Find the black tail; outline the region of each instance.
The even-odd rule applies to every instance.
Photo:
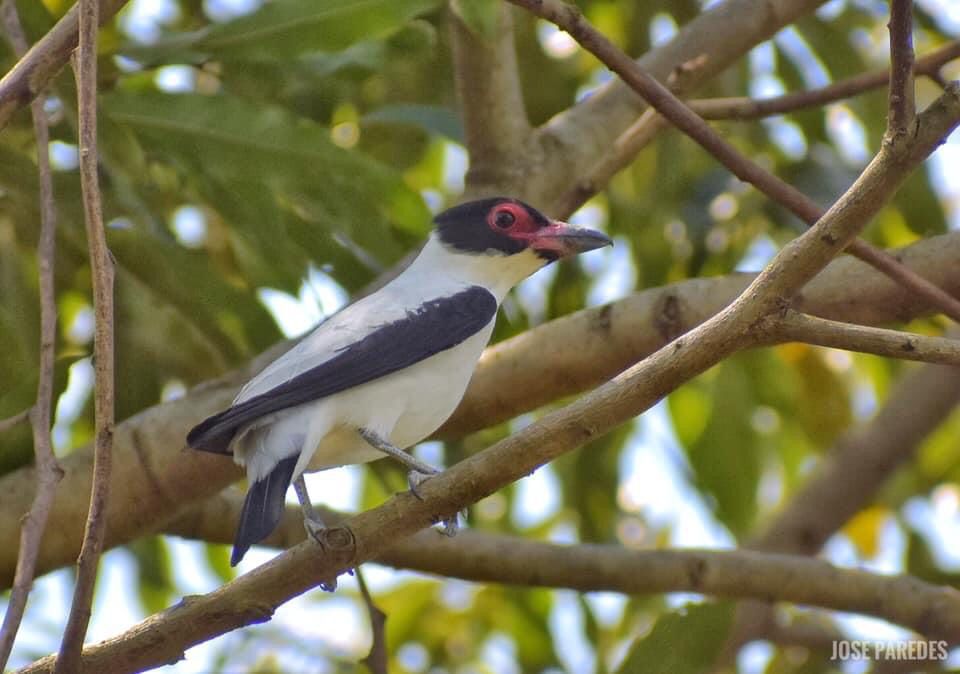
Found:
[[[266,538],[278,524],[284,510],[285,494],[291,482],[292,475],[300,454],[296,454],[279,462],[270,473],[250,486],[245,500],[236,534],[231,559],[231,566],[236,566],[251,546]]]

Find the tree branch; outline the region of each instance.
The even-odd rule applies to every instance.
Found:
[[[918,132],[911,143],[886,143],[861,176],[815,226],[786,245],[731,306],[594,391],[420,484],[417,497],[407,492],[395,496],[380,506],[352,517],[341,526],[325,530],[320,543],[305,542],[206,595],[190,599],[98,647],[89,649],[87,665],[92,666],[93,654],[138,669],[169,661],[191,646],[233,629],[268,619],[276,606],[358,564],[378,557],[399,540],[457,512],[638,415],[675,388],[739,350],[756,344],[748,328],[771,313],[776,313],[854,237],[905,179],[960,121],[960,88],[952,87],[919,117]]]
[[[354,571],[363,600],[366,607],[371,628],[371,649],[367,656],[363,659],[363,663],[367,666],[372,674],[387,674],[389,654],[387,648],[385,627],[387,616],[375,603],[365,581],[362,570],[358,567]]]
[[[4,419],[0,420],[0,434],[4,433],[20,424],[29,420],[32,408],[28,408],[24,410]]]
[[[693,100],[688,105],[704,119],[745,121],[783,114],[806,108],[819,106],[855,96],[890,83],[890,69],[885,68],[864,73],[832,83],[821,88],[790,93],[765,99],[755,99],[740,97]],[[944,65],[960,56],[960,41],[951,41],[917,59],[913,66],[913,74],[934,77]]]
[[[645,71],[664,82],[678,65],[702,58],[704,65],[693,73],[689,83],[691,91],[738,60],[754,46],[823,4],[824,0],[729,0],[714,5],[683,26],[672,40],[642,56],[638,62]],[[533,167],[527,185],[527,195],[533,203],[551,206],[571,185],[570,171],[549,171],[550,167],[590,166],[600,157],[609,152],[615,141],[643,112],[646,103],[618,79],[594,91],[589,97],[551,119],[536,132],[537,142],[543,149],[543,158]]]
[[[57,23],[51,30],[33,45],[11,70],[6,73],[0,82],[0,129],[4,128],[15,112],[38,96],[67,63],[78,44],[80,3],[78,1]],[[100,7],[99,23],[104,23],[114,16],[129,0],[103,0]]]
[[[771,317],[754,327],[771,341],[777,343],[793,341],[899,359],[958,366],[960,362],[960,340],[909,333],[895,330],[863,326],[820,318],[788,309],[782,316]]]
[[[492,38],[474,33],[455,12],[449,12],[456,87],[465,134],[465,142],[471,160],[466,180],[468,187],[466,199],[515,192],[517,184],[522,184],[525,169],[524,160],[531,133],[525,110],[516,57],[512,7],[504,3],[498,3],[497,25]]]
[[[58,485],[63,473],[53,452],[51,438],[51,413],[53,406],[53,390],[57,316],[54,281],[56,238],[56,210],[49,156],[49,133],[44,106],[45,95],[41,94],[30,104],[36,144],[41,217],[37,256],[40,309],[40,338],[37,395],[35,404],[23,414],[29,416],[32,428],[36,475],[36,488],[32,503],[23,521],[18,550],[14,583],[0,633],[0,670],[5,668],[20,626],[35,575],[40,545]],[[23,55],[29,46],[21,25],[14,0],[3,0],[0,6],[4,28],[16,54]]]
[[[74,64],[78,95],[80,173],[92,279],[95,320],[94,347],[95,395],[95,442],[93,476],[88,515],[78,562],[78,571],[71,608],[54,671],[64,674],[79,671],[81,652],[90,617],[98,566],[105,539],[107,502],[109,496],[115,419],[114,378],[114,304],[113,292],[114,271],[112,258],[106,242],[98,177],[97,124],[97,37],[99,22],[99,0],[80,0],[79,47]]]
[[[890,80],[890,69],[881,69],[848,78],[818,89],[796,92],[765,99],[742,97],[690,100],[686,104],[705,120],[750,120],[792,112],[800,109],[819,106],[856,95],[887,84]],[[618,137],[609,151],[602,154],[586,176],[580,179],[557,199],[553,207],[556,217],[566,218],[604,188],[612,177],[632,163],[640,152],[664,129],[669,126],[669,122],[652,108],[648,108],[631,126]],[[945,63],[960,57],[960,41],[953,41],[916,60],[914,74],[934,77]],[[875,265],[887,263],[886,259],[878,258],[870,263]]]
[[[701,118],[590,24],[576,8],[562,0],[510,0],[568,32],[578,43],[604,63],[675,126],[692,138],[740,179],[751,184],[764,194],[789,210],[810,226],[818,221],[823,213],[819,206],[801,192],[750,160],[713,130],[707,122]],[[921,296],[938,305],[945,314],[960,323],[960,302],[923,278],[898,264],[895,260],[886,260],[878,267],[883,271],[894,269],[893,277]],[[871,264],[884,254],[865,242],[851,240],[844,244],[848,251]]]
[[[449,440],[495,424],[563,397],[593,388],[726,307],[755,277],[750,274],[736,274],[724,277],[693,280],[638,292],[614,303],[567,315],[493,346],[484,353],[462,404],[438,435]],[[185,449],[184,436],[191,426],[230,403],[241,383],[293,345],[289,342],[276,345],[245,367],[189,391],[183,398],[150,408],[116,426],[107,546],[118,545],[158,529],[183,506],[211,497],[242,475],[235,465],[218,457]],[[807,313],[864,324],[879,325],[925,315],[931,308],[915,301],[908,292],[855,258],[836,259],[796,297],[792,306]],[[44,538],[37,570],[43,572],[70,562],[78,553],[91,484],[92,453],[89,447],[78,449],[62,462],[66,474],[51,515],[51,525],[60,535]],[[923,270],[931,279],[954,292],[960,292],[960,232],[924,240],[894,253],[909,267]],[[14,540],[19,527],[18,514],[28,510],[35,477],[30,467],[0,477],[0,539]],[[15,562],[12,549],[0,549],[0,586],[10,586]]]
[[[914,53],[912,35],[912,18],[913,0],[891,0],[891,13],[889,25],[891,70],[889,94],[889,107],[887,131],[888,136],[906,136],[915,121],[914,63]]]
[[[466,531],[451,541],[428,530],[383,551],[380,562],[399,568],[412,568],[441,576],[530,587],[561,587],[584,591],[614,591],[633,595],[672,592],[694,592],[730,598],[777,598],[800,604],[875,616],[914,629],[929,638],[960,642],[960,593],[949,587],[937,587],[908,576],[889,576],[836,567],[819,560],[747,551],[669,550],[635,551],[612,545],[585,545],[567,546],[523,540],[515,537]],[[211,598],[218,593],[225,604],[229,598],[222,592],[230,587],[229,610],[243,611],[249,621],[258,621],[270,616],[269,598],[255,599],[256,579],[268,570],[269,564],[235,580],[210,595],[188,598],[166,611],[146,619],[124,635],[86,648],[84,664],[97,672],[131,672],[182,657],[183,644],[179,641],[189,622],[202,631],[222,614],[212,612]],[[21,671],[25,674],[49,671],[50,658],[38,661]]]
[[[924,439],[954,411],[960,399],[960,368],[937,365],[928,365],[906,374],[891,392],[884,405],[864,428],[849,432],[836,443],[800,490],[794,494],[789,504],[746,544],[751,549],[791,554],[813,555],[852,517],[875,498],[883,484],[903,465],[912,459]],[[757,638],[757,626],[769,621],[772,607],[767,603],[750,602],[740,608],[730,648]]]
[[[728,560],[745,559],[747,564],[763,566],[769,561],[780,570],[797,558],[777,555],[751,557],[748,551],[713,552],[690,550],[628,550],[616,545],[560,545],[527,540],[520,537],[466,530],[452,540],[427,529],[398,542],[377,558],[375,562],[395,568],[483,583],[576,589],[583,592],[604,591],[639,594],[691,591],[712,595],[757,598],[772,595],[785,601],[841,610],[826,597],[788,598],[782,596],[767,568],[761,580],[734,580],[725,564]],[[242,508],[243,497],[238,490],[230,490],[185,513],[165,529],[169,534],[214,543],[230,544],[233,539],[233,526]],[[301,543],[304,539],[302,516],[296,507],[287,507],[279,526],[262,544],[282,549]],[[799,571],[794,582],[801,584],[831,565],[818,561],[815,569]],[[947,597],[950,607],[960,600],[960,593],[947,588],[928,587],[932,593]],[[321,508],[324,521],[339,524],[345,520],[344,514]],[[722,563],[711,573],[694,571],[705,560],[708,565],[719,559]],[[902,616],[878,615],[872,608],[865,613],[903,624]],[[945,623],[944,619],[931,616],[928,625]],[[769,631],[786,631],[775,623],[765,628]],[[768,581],[774,584],[768,592],[760,590]],[[856,593],[864,601],[872,592]],[[937,613],[948,610],[946,605],[938,604]],[[918,616],[922,604],[919,600],[914,610]],[[873,582],[881,577],[868,574]]]

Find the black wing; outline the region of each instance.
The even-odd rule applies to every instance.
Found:
[[[486,326],[496,314],[497,301],[490,292],[480,286],[472,286],[452,296],[428,301],[398,320],[380,326],[363,339],[341,350],[333,357],[274,388],[210,417],[193,428],[186,437],[189,446],[200,450],[229,454],[229,444],[238,430],[257,419],[271,413],[325,397],[365,383],[410,366],[435,354],[456,346]]]

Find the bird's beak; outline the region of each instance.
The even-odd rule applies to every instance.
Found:
[[[551,257],[564,257],[581,253],[613,244],[610,238],[602,232],[582,227],[575,226],[561,221],[552,221],[549,226],[538,229],[530,241],[530,246],[536,251]]]

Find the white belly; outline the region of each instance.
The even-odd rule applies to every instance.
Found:
[[[407,449],[429,436],[450,416],[461,400],[480,356],[489,339],[493,326],[492,320],[490,325],[455,347],[437,354],[409,368],[305,406],[298,413],[310,416],[308,443],[316,446],[312,456],[301,456],[301,463],[309,472],[342,465],[368,462],[385,456],[360,438],[356,429],[366,428],[388,439],[398,448]]]

